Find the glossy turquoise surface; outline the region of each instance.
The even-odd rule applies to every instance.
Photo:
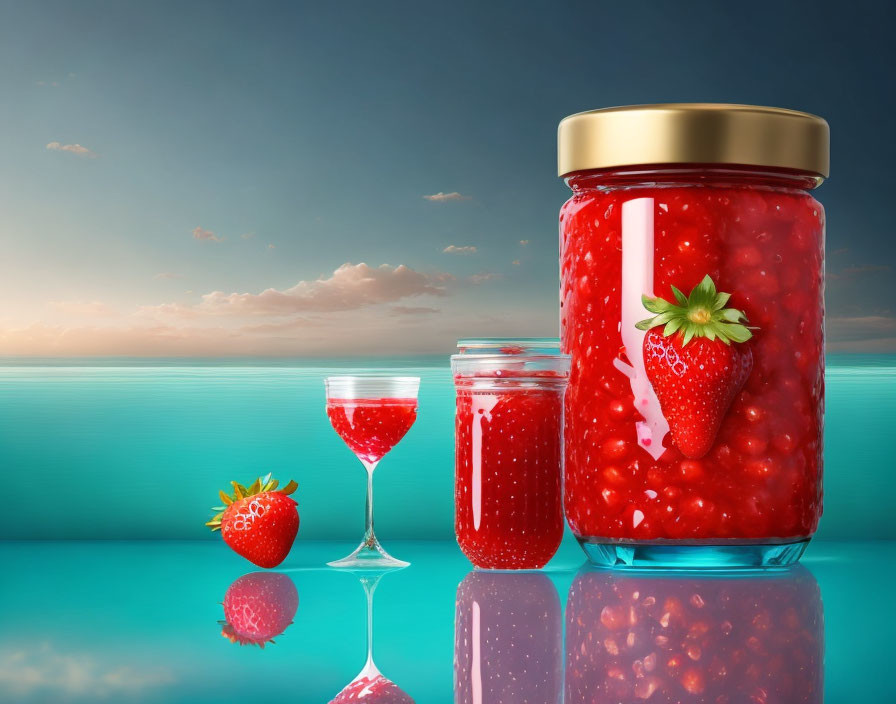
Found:
[[[325,561],[346,553],[351,543],[299,542],[280,571],[294,584],[300,601],[291,625],[267,647],[241,646],[221,637],[222,602],[229,585],[252,568],[217,541],[130,542],[0,542],[0,602],[5,606],[0,638],[0,699],[4,702],[328,702],[362,670],[366,656],[366,600],[357,574],[322,568]],[[763,604],[773,604],[768,590],[798,585],[808,613],[823,607],[823,623],[803,623],[810,652],[824,647],[824,673],[807,664],[809,677],[823,677],[825,702],[892,702],[891,643],[896,623],[891,606],[896,574],[896,544],[889,542],[818,542],[812,543],[797,571],[725,578],[738,597],[729,618],[742,604],[744,618],[751,619],[751,593]],[[373,595],[374,658],[381,671],[419,704],[454,702],[455,599],[470,566],[452,542],[392,542],[386,546],[412,566],[383,576]],[[544,573],[500,574],[502,588],[497,602],[473,582],[465,589],[461,614],[468,614],[474,600],[480,617],[507,629],[535,627],[524,604],[544,605],[549,623],[537,626],[553,642],[528,645],[557,656],[548,669],[557,676],[545,691],[560,692],[573,676],[560,613],[568,611],[567,597],[584,559],[575,543],[566,543]],[[530,677],[493,652],[479,676]],[[601,594],[591,591],[592,611],[579,611],[577,628],[591,628],[587,614],[602,614]],[[672,575],[641,589],[670,594],[685,577]],[[578,589],[620,578],[605,571],[579,581]],[[484,694],[482,704],[522,700]],[[462,659],[470,654],[462,643],[457,649]],[[567,704],[582,700],[575,694],[566,697]],[[709,650],[700,656],[704,663],[714,654]],[[774,618],[771,632],[783,626]]]
[[[246,483],[270,470],[282,479],[297,479],[303,539],[361,539],[366,476],[360,464],[333,431],[325,414],[323,378],[330,374],[365,373],[386,366],[398,374],[421,376],[418,422],[384,460],[375,473],[377,534],[383,539],[453,539],[454,391],[446,357],[378,360],[113,360],[3,360],[0,367],[0,474],[7,485],[22,475],[54,488],[36,505],[13,503],[0,512],[0,538],[212,539],[204,525],[219,491],[235,479]],[[825,449],[825,511],[819,535],[829,539],[896,538],[889,497],[896,495],[893,449],[888,441],[896,424],[896,356],[861,356],[828,358]]]

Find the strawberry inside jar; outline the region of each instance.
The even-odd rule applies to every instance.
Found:
[[[823,401],[823,263],[824,209],[808,192],[827,176],[828,125],[818,117],[779,109],[702,104],[622,108],[570,116],[560,126],[560,171],[574,193],[561,210],[561,341],[572,362],[565,412],[565,510],[568,523],[593,561],[614,564],[752,565],[795,561],[816,529],[821,512]]]

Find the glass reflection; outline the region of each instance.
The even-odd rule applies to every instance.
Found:
[[[583,704],[598,701],[697,704],[773,703],[820,704],[823,700],[823,611],[818,584],[808,569],[799,566],[767,572],[751,572],[749,576],[677,574],[662,576],[582,569],[569,590],[566,620],[566,704]]]
[[[556,589],[546,574],[533,572],[500,572],[472,571],[460,584],[457,592],[455,622],[455,704],[553,704],[560,701],[562,690],[562,621],[560,604]]]
[[[267,643],[274,643],[274,638],[282,634],[293,621],[298,608],[299,596],[293,581],[285,574],[273,572],[257,572],[244,575],[233,582],[226,591],[223,603],[225,619],[218,622],[222,627],[222,635],[233,643],[241,645],[252,645],[264,648]]]
[[[367,604],[367,655],[365,665],[356,677],[332,700],[329,704],[345,704],[351,702],[363,702],[367,704],[414,704],[414,700],[394,683],[382,675],[374,661],[373,652],[373,598],[375,590],[380,580],[388,571],[383,571],[359,573],[359,578],[365,592]]]

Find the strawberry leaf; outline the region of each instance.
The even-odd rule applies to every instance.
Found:
[[[734,342],[744,342],[752,337],[751,331],[743,325],[735,324],[736,325],[731,325],[726,328],[726,333]]]
[[[670,336],[678,330],[685,322],[682,318],[676,317],[669,321],[665,326],[663,335],[667,337]]]
[[[677,333],[682,335],[682,344],[686,345],[696,337],[703,337],[711,341],[719,340],[725,344],[745,342],[752,337],[751,328],[743,324],[748,322],[744,311],[726,307],[731,297],[730,293],[718,291],[712,278],[707,274],[691,291],[688,296],[675,286],[670,287],[675,299],[674,303],[658,297],[642,296],[642,303],[645,309],[655,315],[636,323],[636,329],[647,331],[655,327],[664,326],[663,335],[670,336]]]
[[[715,301],[712,306],[713,310],[722,310],[730,299],[731,294],[727,293],[719,293],[716,297]]]
[[[674,286],[671,286],[671,289],[676,300],[680,306],[686,306],[688,301],[687,297],[681,290]]]
[[[280,493],[288,495],[294,492],[298,488],[298,484],[294,480],[290,480],[283,488],[279,490],[279,494]]]
[[[642,296],[642,304],[649,312],[660,313],[667,311],[672,307],[672,304],[661,298],[651,298],[646,296]]]

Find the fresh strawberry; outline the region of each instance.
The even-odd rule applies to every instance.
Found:
[[[218,493],[226,505],[212,509],[221,511],[205,524],[214,531],[220,529],[225,543],[237,553],[260,567],[271,568],[280,564],[290,551],[299,527],[299,518],[295,501],[288,496],[298,487],[292,480],[282,489],[277,490],[278,482],[269,475],[258,479],[248,488],[235,482],[231,482],[234,488],[233,498],[222,491]]]
[[[732,294],[717,292],[713,280],[707,275],[686,297],[679,289],[671,287],[677,303],[671,303],[661,298],[642,297],[644,307],[656,315],[637,324],[639,329],[648,331],[644,339],[643,352],[646,371],[670,428],[672,438],[677,448],[688,458],[700,458],[710,450],[720,426],[733,400],[742,388],[752,369],[753,361],[751,348],[742,344],[753,337],[743,311],[724,307]]]
[[[223,636],[240,645],[256,645],[262,648],[275,637],[280,635],[292,622],[297,610],[299,598],[295,585],[289,577],[281,573],[256,572],[244,575],[233,582],[226,592],[223,603],[225,618],[221,623]]]

